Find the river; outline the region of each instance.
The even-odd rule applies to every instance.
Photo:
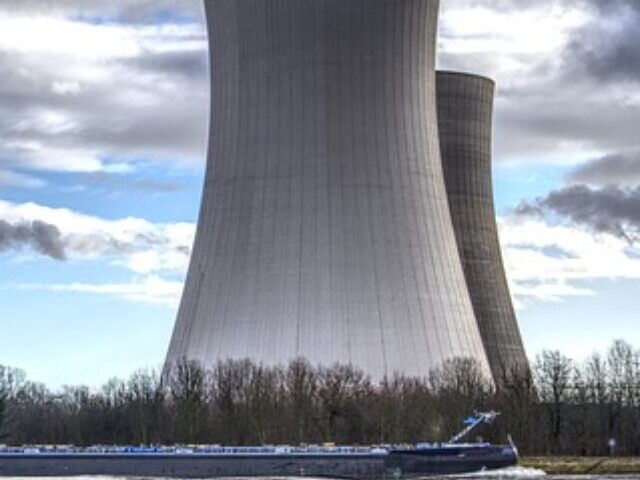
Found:
[[[447,479],[482,480],[566,480],[640,480],[640,475],[547,475],[541,470],[531,468],[519,467],[513,467],[502,470],[445,477],[427,477],[431,480]],[[141,477],[97,476],[76,476],[74,477],[5,477],[0,480],[113,480],[141,480]],[[302,478],[280,477],[256,477],[251,480],[302,480]],[[146,478],[143,480],[168,480],[165,478]],[[313,479],[304,476],[304,480],[327,480],[325,479]]]

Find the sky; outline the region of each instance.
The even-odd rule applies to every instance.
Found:
[[[160,367],[169,342],[194,235],[203,178],[209,106],[207,46],[200,0],[1,0],[0,9],[0,364],[24,369],[31,379],[56,387],[68,384],[98,385],[113,377],[127,377],[138,368]],[[637,313],[640,309],[640,45],[640,1],[628,0],[441,0],[438,68],[479,73],[495,79],[498,86],[495,111],[494,188],[503,253],[527,353],[532,358],[543,349],[556,349],[579,360],[621,338],[640,348]]]

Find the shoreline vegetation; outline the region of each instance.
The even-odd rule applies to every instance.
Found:
[[[23,371],[0,366],[0,445],[182,445],[195,444],[246,445],[318,444],[361,445],[446,442],[463,427],[462,420],[474,411],[498,410],[502,414],[495,424],[481,426],[467,441],[479,439],[504,444],[510,434],[526,462],[543,457],[541,469],[568,472],[578,469],[615,469],[623,472],[636,471],[636,462],[616,461],[619,457],[640,456],[640,352],[620,339],[603,355],[595,354],[580,364],[554,350],[540,353],[528,372],[513,372],[490,384],[475,361],[463,358],[450,359],[425,377],[415,378],[395,375],[375,383],[361,371],[348,365],[316,366],[301,358],[286,366],[269,367],[246,360],[222,362],[207,370],[192,362],[180,362],[168,372],[141,369],[126,380],[112,379],[99,389],[71,385],[52,392],[44,384],[28,381]],[[613,452],[617,457],[594,466],[576,461],[549,459],[576,457],[604,457]]]
[[[519,465],[523,467],[539,469],[550,475],[607,475],[630,474],[640,474],[640,457],[566,457],[544,456],[538,456],[536,457],[524,457],[520,459]]]

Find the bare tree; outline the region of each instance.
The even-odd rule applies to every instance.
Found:
[[[492,392],[490,383],[482,371],[477,361],[469,358],[455,358],[446,361],[439,367],[435,368],[431,373],[429,379],[429,384],[432,392],[436,395],[439,414],[442,422],[442,435],[439,440],[445,440],[460,429],[461,422],[470,412],[484,407],[489,396]]]
[[[205,413],[206,393],[205,372],[198,362],[181,360],[172,368],[170,375],[170,385],[171,399],[175,408],[175,437],[178,442],[187,443],[195,443],[199,441],[202,430],[202,424]]]
[[[560,438],[563,422],[563,407],[570,399],[572,387],[571,381],[575,370],[573,361],[557,351],[543,351],[537,358],[535,368],[539,393],[544,406],[548,408],[549,430],[549,435],[554,453],[559,451],[560,445]]]
[[[318,385],[317,372],[310,363],[304,359],[300,358],[292,361],[289,365],[284,378],[284,386],[288,402],[288,415],[291,432],[296,443],[301,443],[316,438],[314,430],[315,419],[316,399]]]
[[[209,371],[192,362],[184,361],[163,373],[162,382],[157,371],[136,371],[126,382],[114,379],[99,389],[71,385],[53,393],[43,385],[27,381],[23,372],[0,366],[0,421],[6,441],[15,444],[71,443],[84,446],[96,443],[138,444],[155,443],[209,443],[238,444],[335,442],[360,444],[427,441],[444,441],[461,428],[461,420],[474,409],[497,408],[504,413],[497,425],[479,433],[500,442],[511,432],[523,453],[530,454],[603,455],[607,450],[607,439],[616,438],[620,454],[640,455],[640,353],[624,342],[615,342],[604,358],[596,354],[580,365],[558,352],[545,351],[538,356],[532,376],[529,372],[512,372],[500,381],[499,390],[492,387],[475,361],[462,358],[447,360],[426,379],[396,375],[374,385],[360,370],[344,364],[329,368],[317,367],[300,358],[283,367],[258,365],[248,360],[221,362]]]

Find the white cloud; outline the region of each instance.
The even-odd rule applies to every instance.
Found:
[[[563,281],[550,281],[547,283],[543,283],[532,285],[526,285],[515,283],[511,289],[511,293],[517,297],[533,298],[537,300],[548,302],[559,302],[568,297],[585,296],[590,296],[596,294],[592,289],[580,288],[570,285]],[[520,309],[526,308],[526,303],[521,302],[516,306]]]
[[[173,308],[178,304],[183,284],[181,279],[186,271],[196,226],[189,223],[155,224],[139,218],[127,218],[116,220],[109,220],[94,216],[82,214],[68,209],[47,207],[33,203],[16,204],[0,200],[0,220],[11,225],[31,225],[35,222],[43,222],[57,229],[56,240],[63,248],[64,259],[70,262],[98,261],[106,263],[114,268],[125,268],[135,274],[130,282],[116,283],[79,283],[51,284],[27,283],[5,286],[24,289],[84,293],[110,296],[132,301],[158,304]],[[23,257],[21,261],[29,261],[29,257]]]
[[[94,216],[82,214],[65,208],[52,208],[32,203],[17,204],[0,200],[0,220],[16,225],[38,221],[54,226],[58,229],[66,258],[71,261],[101,260],[109,262],[111,265],[123,267],[140,274],[150,274],[160,272],[182,274],[186,271],[190,250],[195,232],[195,225],[188,223],[177,223],[155,224],[139,218],[127,218],[115,220],[109,220]]]
[[[177,306],[182,292],[183,282],[167,280],[155,275],[151,275],[132,279],[130,283],[107,283],[103,284],[81,283],[57,284],[23,284],[15,285],[18,289],[33,290],[43,290],[57,292],[81,293],[101,295],[119,298],[130,301],[157,304],[173,308]]]
[[[180,22],[151,24],[118,22],[94,23],[81,20],[102,13],[135,12],[135,5],[97,4],[78,2],[69,8],[26,6],[22,8],[0,8],[0,156],[13,169],[81,172],[120,171],[139,161],[164,164],[176,168],[200,168],[205,154],[208,105],[206,38],[201,20],[196,15],[191,23]],[[175,6],[192,11],[197,1]],[[152,7],[137,2],[145,12]]]
[[[495,58],[498,62],[506,56],[514,54],[547,54],[555,52],[564,47],[571,32],[576,28],[585,24],[589,17],[585,11],[576,8],[568,9],[557,6],[540,9],[502,10],[485,6],[464,6],[460,8],[444,8],[441,23],[442,38],[441,47],[448,53],[462,53],[467,54],[491,52],[495,54],[503,54],[502,58]]]
[[[3,34],[0,38],[0,50],[12,52],[16,54],[37,53],[56,56],[74,54],[76,58],[84,58],[93,61],[117,57],[133,57],[140,53],[140,46],[136,40],[134,31],[129,26],[97,25],[71,21],[50,16],[23,16],[0,12],[0,30]]]
[[[505,217],[499,221],[501,242],[512,293],[517,297],[519,308],[525,308],[530,300],[551,301],[560,301],[566,297],[596,295],[595,291],[588,286],[590,282],[603,279],[614,280],[640,280],[640,249],[619,238],[606,234],[595,234],[591,231],[573,226],[552,223],[542,219],[534,218]]]
[[[77,94],[81,92],[81,86],[79,82],[75,81],[54,81],[51,87],[51,92],[61,95],[72,95]]]
[[[0,148],[4,147],[5,151],[11,152],[12,163],[22,168],[26,168],[31,170],[52,171],[81,172],[86,173],[91,172],[106,171],[108,167],[100,160],[98,151],[90,151],[78,149],[72,147],[62,148],[47,145],[35,140],[28,140],[24,141],[0,141]]]
[[[444,68],[462,69],[490,76],[498,81],[499,91],[523,88],[542,79],[551,79],[556,73],[562,61],[562,53],[571,39],[574,32],[588,22],[590,15],[586,10],[574,4],[562,6],[545,2],[534,7],[513,9],[497,8],[495,4],[469,4],[454,1],[443,5],[440,23],[439,60]]]

